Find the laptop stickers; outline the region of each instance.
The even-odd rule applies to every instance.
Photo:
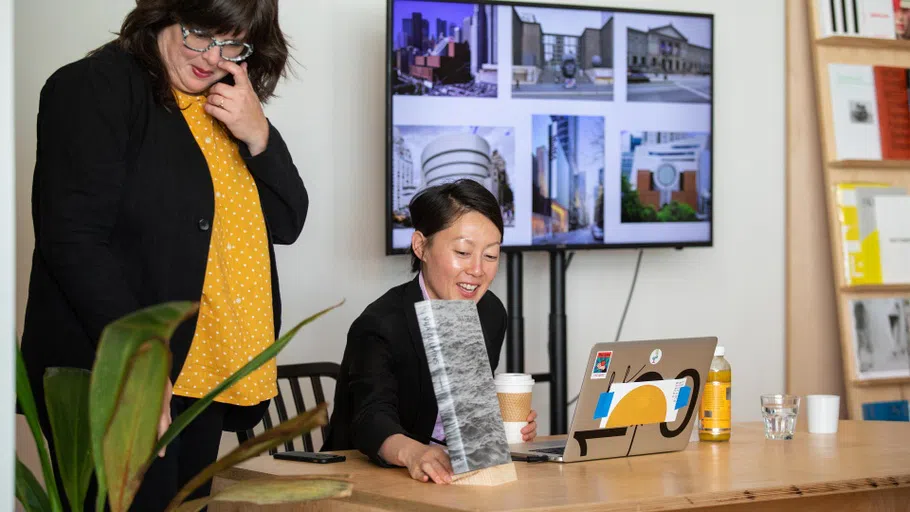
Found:
[[[612,357],[612,351],[599,351],[596,356],[594,362],[590,378],[593,379],[606,379]]]
[[[600,428],[610,428],[659,423],[676,421],[678,411],[688,405],[693,389],[686,384],[685,378],[654,381],[616,383],[612,385],[609,392],[605,392],[600,395],[594,413],[594,419],[600,419]]]

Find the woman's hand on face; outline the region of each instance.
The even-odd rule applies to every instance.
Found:
[[[527,419],[528,424],[524,427],[521,430],[524,442],[531,442],[536,438],[537,434],[537,425],[536,420],[537,414],[535,410],[531,410]]]
[[[217,83],[210,88],[208,98],[204,107],[206,112],[223,123],[235,138],[247,144],[251,155],[255,156],[265,150],[268,140],[269,126],[258,97],[252,86],[247,73],[247,65],[244,61],[241,65],[222,59],[218,64],[220,68],[232,74],[234,79],[234,87],[224,83]]]
[[[413,479],[423,482],[432,481],[436,483],[443,483],[447,484],[452,482],[453,472],[448,454],[439,445],[425,445],[415,442],[407,447],[402,454],[401,458]]]

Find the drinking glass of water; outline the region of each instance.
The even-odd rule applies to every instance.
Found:
[[[793,438],[799,408],[800,400],[800,396],[775,394],[777,395],[761,395],[762,414],[764,422],[766,440],[788,440]]]

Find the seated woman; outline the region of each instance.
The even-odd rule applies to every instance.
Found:
[[[333,413],[323,450],[358,449],[382,466],[404,466],[415,480],[451,483],[453,474],[447,453],[440,447],[444,434],[417,319],[414,304],[426,299],[471,300],[476,302],[492,372],[497,366],[507,324],[506,311],[501,301],[488,289],[497,272],[503,232],[501,211],[495,197],[481,185],[470,179],[428,188],[412,200],[410,210],[413,226],[411,267],[417,276],[411,281],[392,288],[365,309],[351,326],[336,388]],[[525,442],[536,438],[536,412],[532,411],[522,432]]]

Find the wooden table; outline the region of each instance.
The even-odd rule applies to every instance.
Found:
[[[267,507],[263,510],[340,510],[459,511],[464,510],[503,511],[528,510],[641,511],[699,509],[746,511],[811,510],[893,510],[910,511],[910,423],[843,421],[837,435],[812,435],[800,430],[791,441],[765,441],[761,424],[735,424],[730,443],[691,443],[681,452],[566,464],[516,462],[519,481],[492,488],[428,484],[411,480],[404,469],[386,469],[375,466],[357,452],[340,452],[348,457],[347,462],[325,465],[279,461],[261,456],[234,468],[215,481],[215,488],[239,480],[271,474],[349,474],[354,486],[352,497],[293,507]],[[250,509],[238,504],[220,504],[209,509],[224,512]]]

